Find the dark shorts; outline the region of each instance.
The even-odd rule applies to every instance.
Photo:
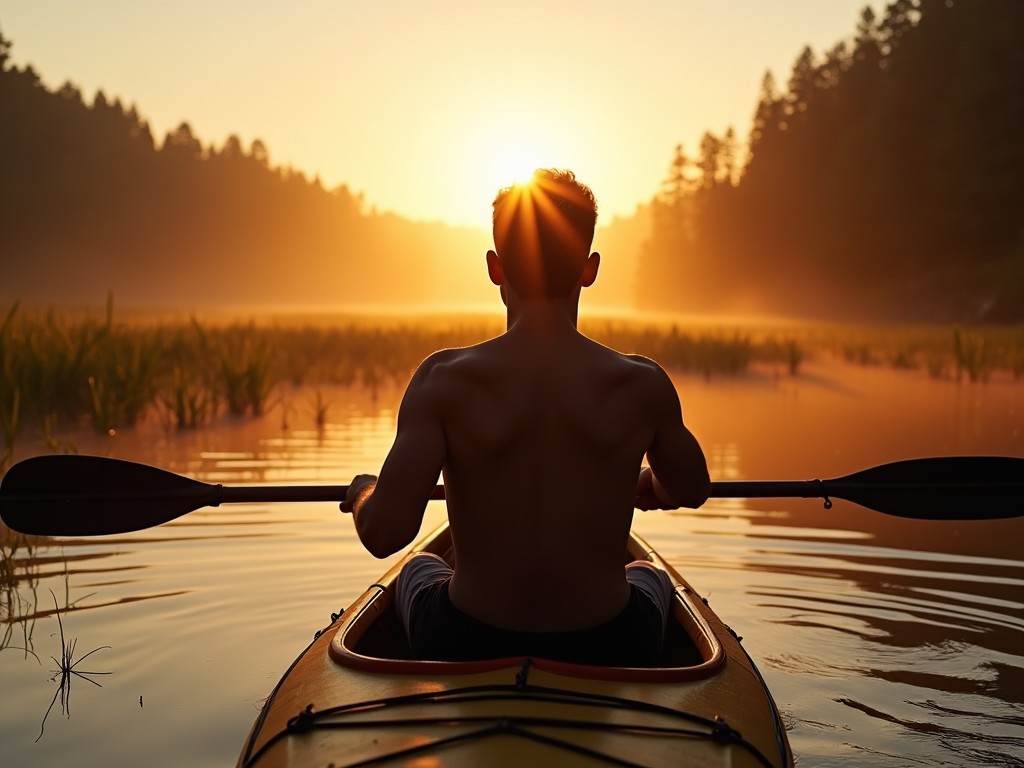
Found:
[[[467,615],[453,605],[449,597],[450,568],[433,555],[418,555],[399,577],[397,608],[406,628],[412,652],[416,658],[453,661],[520,656],[539,657],[587,664],[619,666],[658,666],[673,587],[666,573],[645,563],[631,564],[626,570],[631,589],[630,601],[620,614],[605,624],[585,630],[561,632],[517,632],[494,627]]]

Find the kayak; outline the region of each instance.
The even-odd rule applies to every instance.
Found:
[[[393,586],[404,558],[331,623],[293,663],[268,698],[250,732],[238,762],[238,767],[403,765],[488,766],[565,766],[588,765],[740,767],[747,766],[793,766],[793,757],[780,715],[760,673],[735,636],[682,578],[639,535],[630,534],[625,560],[647,559],[669,572],[677,588],[661,666],[651,668],[594,666],[540,658],[503,658],[458,662],[411,659],[399,621],[392,609]],[[408,550],[432,552],[450,559],[453,544],[446,523]]]

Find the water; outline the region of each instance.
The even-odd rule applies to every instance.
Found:
[[[638,513],[634,526],[680,570],[739,634],[762,671],[781,709],[798,762],[806,766],[1024,766],[1024,566],[1021,521],[952,523],[896,519],[839,502],[828,512],[815,500],[718,500],[698,511]],[[348,519],[329,504],[251,504],[201,510],[158,528],[113,537],[63,540],[6,553],[16,582],[4,581],[0,622],[0,766],[231,766],[267,692],[311,636],[389,566],[362,551]],[[798,380],[764,374],[739,381],[678,380],[688,422],[706,447],[715,479],[799,479],[835,476],[887,461],[921,455],[979,453],[1024,456],[1022,385],[1008,380],[972,385],[933,381],[915,373],[812,365]],[[303,393],[289,393],[290,405],[257,422],[228,422],[192,435],[165,435],[156,428],[103,439],[74,435],[78,450],[140,460],[215,483],[346,483],[354,473],[377,469],[393,437],[398,390],[370,394],[342,389],[333,394],[329,426],[314,430]],[[62,645],[53,603],[57,602],[66,643],[76,640],[74,659],[99,648],[74,669],[111,674],[93,677],[101,688],[73,675],[64,709],[59,698],[42,724],[59,683],[51,680]],[[444,519],[443,503],[431,502],[423,530]]]

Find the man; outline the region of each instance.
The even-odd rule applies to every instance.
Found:
[[[710,486],[704,453],[683,422],[677,393],[665,371],[644,357],[620,354],[581,335],[576,328],[580,290],[595,283],[601,256],[590,252],[597,216],[593,193],[569,171],[539,170],[530,183],[501,190],[493,205],[494,250],[486,252],[487,270],[507,309],[506,333],[471,347],[434,352],[416,370],[400,406],[395,442],[377,478],[364,474],[354,479],[341,510],[353,512],[358,536],[370,552],[380,558],[403,549],[417,536],[430,493],[443,471],[448,515],[457,561],[454,572],[436,556],[417,555],[399,577],[396,604],[417,658],[456,659],[525,655],[620,665],[657,664],[673,589],[667,574],[645,563],[622,564],[634,508],[699,507],[708,497]]]

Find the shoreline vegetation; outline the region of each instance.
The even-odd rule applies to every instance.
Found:
[[[84,428],[111,434],[153,418],[168,431],[201,429],[223,416],[250,418],[264,416],[277,402],[284,387],[306,387],[312,391],[316,424],[325,425],[332,404],[324,392],[339,387],[363,386],[372,393],[383,387],[403,385],[421,360],[436,349],[468,345],[495,336],[503,330],[503,319],[482,315],[373,315],[320,318],[268,314],[258,320],[116,318],[112,299],[103,312],[29,311],[15,304],[0,313],[0,473],[7,468],[19,439],[30,433],[55,453],[75,450],[61,435]],[[766,366],[777,375],[798,376],[805,360],[833,357],[855,364],[924,371],[931,378],[983,383],[998,371],[1019,381],[1024,375],[1024,327],[1010,326],[758,324],[752,321],[691,321],[582,317],[579,328],[590,337],[620,351],[650,356],[675,374],[738,378]]]

